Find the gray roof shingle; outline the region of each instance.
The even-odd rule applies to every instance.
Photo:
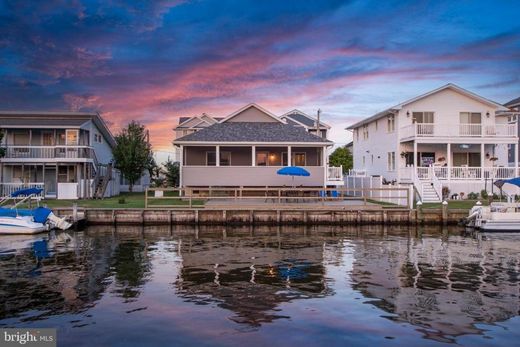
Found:
[[[520,97],[516,98],[504,104],[504,106],[509,107],[514,106],[520,104]]]
[[[298,142],[319,143],[328,142],[317,136],[309,133],[302,127],[288,124],[269,122],[229,122],[225,123],[218,123],[188,135],[179,138],[174,142],[269,142],[285,142],[289,143]]]
[[[316,124],[316,120],[313,120],[303,115],[295,113],[290,114],[286,115],[286,117],[291,118],[296,121],[301,123],[309,127],[314,127]],[[325,126],[321,121],[320,124],[321,126]]]

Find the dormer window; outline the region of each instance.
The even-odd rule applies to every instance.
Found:
[[[368,139],[369,135],[368,129],[368,125],[363,125],[363,139],[366,140]]]

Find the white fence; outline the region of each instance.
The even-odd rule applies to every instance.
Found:
[[[14,192],[21,189],[34,188],[39,188],[43,189],[44,187],[44,183],[0,183],[0,196],[1,198],[5,198],[9,196]],[[39,195],[43,197],[43,192]]]
[[[345,183],[347,194],[362,198],[366,198],[382,202],[394,204],[401,206],[413,207],[413,185],[407,185],[398,184],[390,185],[384,185],[382,181],[382,177],[377,177],[349,176],[345,176]],[[408,189],[408,194],[403,190],[404,189]]]

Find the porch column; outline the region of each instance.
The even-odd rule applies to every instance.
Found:
[[[323,187],[326,188],[326,185],[328,177],[328,170],[327,153],[327,147],[323,146],[322,149],[322,163],[324,170],[324,183]]]
[[[484,173],[485,151],[485,144],[483,143],[481,143],[481,177],[480,177],[483,181],[484,179]]]
[[[216,147],[216,166],[220,166],[220,147],[218,144]]]
[[[293,147],[289,146],[287,148],[287,166],[292,166],[292,148]]]
[[[180,156],[179,160],[180,164],[179,173],[179,187],[183,187],[182,182],[183,175],[182,177],[184,162],[184,148],[181,144],[180,149]]]
[[[518,171],[518,143],[519,142],[515,143],[515,171]],[[518,175],[518,172],[515,172],[515,175]]]
[[[447,178],[449,182],[451,179],[451,164],[452,166],[451,159],[451,143],[447,143],[447,156],[446,154],[447,162]]]
[[[413,164],[414,168],[417,168],[417,143],[415,140],[413,143]]]
[[[252,148],[252,152],[251,150],[252,156],[252,160],[251,160],[253,168],[255,165],[256,167],[256,146],[253,145]]]

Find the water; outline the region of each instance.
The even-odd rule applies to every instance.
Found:
[[[175,345],[220,346],[307,346],[311,345],[344,346],[348,345],[433,346],[456,344],[467,346],[514,346],[520,339],[520,299],[519,266],[520,234],[467,235],[459,230],[451,230],[368,227],[359,229],[331,227],[307,228],[209,228],[129,227],[115,229],[104,227],[71,234],[62,233],[40,236],[1,236],[0,241],[0,327],[57,327],[59,346],[142,346]]]

